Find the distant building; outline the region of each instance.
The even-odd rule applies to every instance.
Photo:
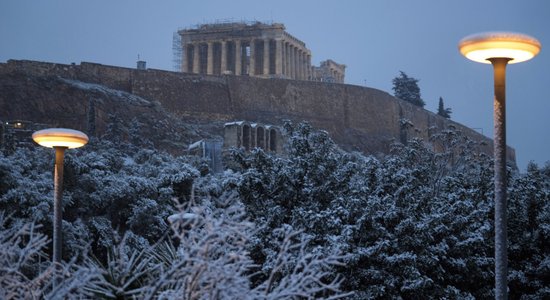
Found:
[[[10,120],[6,121],[0,121],[0,147],[29,147],[35,145],[32,139],[32,133],[38,130],[46,128],[48,126],[45,124],[35,123],[31,121],[23,120]]]
[[[280,23],[267,24],[259,22],[248,23],[242,22],[230,22],[226,23],[203,24],[194,29],[187,29],[178,31],[178,35],[181,40],[176,46],[177,52],[181,57],[181,72],[214,75],[232,74],[237,75],[245,75],[268,78],[283,78],[301,80],[314,80],[319,77],[314,74],[314,68],[311,64],[311,51],[307,48],[305,43],[285,31],[285,26]],[[343,73],[333,74],[333,78],[339,78],[327,82],[339,82],[343,84],[345,66],[337,64],[330,60],[333,64],[344,67],[337,70]]]
[[[203,139],[188,146],[188,154],[207,159],[209,167],[213,173],[218,173],[223,171],[222,156],[222,150],[232,148],[241,148],[248,152],[255,148],[260,148],[267,152],[276,153],[282,153],[283,149],[283,143],[282,136],[278,127],[274,126],[248,122],[246,121],[229,122],[224,125],[224,141],[211,139]]]
[[[312,80],[315,81],[325,82],[340,83],[344,83],[346,65],[337,63],[330,59],[322,62],[319,67],[314,66],[312,70]]]
[[[201,140],[192,144],[188,148],[189,154],[193,155],[198,156],[207,160],[209,167],[213,173],[219,173],[223,171],[222,156],[222,148],[223,142],[218,140]]]
[[[137,69],[140,70],[146,70],[146,61],[139,60],[138,62],[137,60]]]

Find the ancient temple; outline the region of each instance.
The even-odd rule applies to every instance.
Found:
[[[329,59],[321,62],[319,67],[315,66],[312,67],[312,80],[315,81],[327,82],[340,83],[344,83],[345,69],[346,65],[337,63]]]
[[[181,41],[181,72],[214,75],[232,74],[237,75],[245,75],[268,78],[283,78],[301,80],[318,80],[319,76],[314,76],[311,60],[311,51],[307,49],[305,43],[285,31],[285,25],[278,23],[267,24],[259,22],[250,23],[240,22],[230,22],[226,23],[204,24],[192,29],[187,29],[178,31]],[[336,74],[334,82],[343,83],[344,74]],[[337,70],[345,70],[341,68]]]

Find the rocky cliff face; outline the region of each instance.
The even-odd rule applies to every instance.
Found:
[[[78,65],[65,65],[27,61],[9,61],[0,65],[0,120],[19,119],[88,131],[90,126],[90,116],[94,116],[97,134],[104,134],[113,115],[117,115],[127,128],[138,123],[142,134],[150,137],[158,144],[173,149],[184,148],[189,143],[201,138],[223,136],[223,122],[241,120],[279,125],[285,120],[310,122],[315,127],[328,131],[334,140],[345,149],[363,151],[370,154],[387,153],[392,141],[403,141],[414,136],[426,139],[434,132],[453,126],[475,140],[488,144],[481,150],[492,153],[492,141],[467,127],[395,98],[384,92],[374,89],[350,85],[279,79],[262,79],[243,76],[206,76],[156,70],[140,70],[86,63]],[[514,149],[509,148],[508,155],[509,161],[515,161]]]
[[[196,120],[189,120],[185,121],[166,111],[160,102],[153,100],[149,100],[126,91],[95,83],[85,82],[72,78],[67,78],[57,75],[39,74],[16,71],[14,72],[0,72],[0,121],[4,122],[16,120],[33,123],[38,123],[37,127],[65,127],[80,130],[92,136],[101,136],[110,131],[117,131],[108,133],[118,135],[115,139],[131,140],[136,138],[142,141],[152,142],[158,147],[176,154],[181,154],[186,150],[189,143],[205,137],[220,136],[223,128],[221,124],[202,124]],[[117,129],[109,129],[109,123]]]

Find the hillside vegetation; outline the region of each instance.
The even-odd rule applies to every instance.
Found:
[[[121,298],[250,299],[350,298],[355,299],[468,299],[493,297],[493,212],[492,163],[490,157],[478,152],[479,146],[453,127],[431,137],[430,141],[411,139],[406,145],[395,143],[390,154],[376,157],[342,151],[325,133],[305,124],[284,126],[289,138],[285,156],[274,156],[258,149],[248,152],[234,148],[226,157],[223,174],[211,174],[205,162],[194,157],[170,155],[143,141],[129,144],[110,137],[95,138],[85,147],[67,152],[64,183],[63,266],[57,270],[50,266],[53,199],[53,152],[41,147],[3,151],[0,159],[0,298]],[[541,299],[550,297],[550,186],[550,165],[538,166],[531,164],[524,175],[510,171],[509,190],[509,285],[511,298]],[[64,280],[53,288],[51,284],[60,275]]]

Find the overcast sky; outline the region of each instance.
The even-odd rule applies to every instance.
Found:
[[[488,65],[472,62],[461,56],[456,48],[459,40],[470,34],[488,31],[513,31],[528,34],[538,39],[544,45],[541,53],[531,61],[509,66],[507,70],[507,118],[508,144],[516,149],[516,156],[521,171],[531,159],[540,165],[550,160],[550,29],[550,0],[469,0],[453,1],[431,0],[374,0],[340,1],[306,0],[248,1],[242,0],[220,1],[208,0],[192,1],[96,0],[92,1],[66,0],[41,1],[15,0],[0,0],[0,63],[12,59],[24,59],[63,63],[79,62],[83,61],[134,68],[138,57],[147,62],[147,68],[173,70],[172,35],[179,28],[189,28],[201,23],[220,21],[252,21],[279,22],[285,24],[287,32],[302,40],[312,52],[312,64],[329,58],[347,65],[346,84],[365,85],[391,93],[391,81],[401,70],[420,81],[419,85],[428,110],[436,112],[439,96],[443,97],[446,106],[453,109],[452,119],[492,137],[493,131],[492,101],[493,97],[492,68]]]

